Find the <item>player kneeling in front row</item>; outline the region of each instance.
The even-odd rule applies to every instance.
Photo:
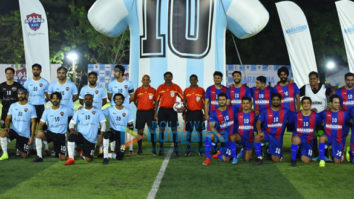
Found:
[[[1,146],[3,153],[0,160],[4,160],[8,159],[7,146],[8,139],[12,140],[16,138],[16,147],[21,153],[21,158],[26,158],[28,155],[28,146],[32,143],[34,135],[36,123],[36,112],[34,106],[29,104],[27,100],[27,90],[22,88],[17,89],[17,94],[19,101],[11,104],[5,121],[5,127],[2,131],[0,140]],[[10,122],[12,122],[12,126],[10,130]]]
[[[350,116],[345,110],[341,109],[341,104],[339,95],[334,95],[330,97],[331,109],[327,110],[321,112],[321,117],[324,122],[324,127],[325,133],[320,137],[319,146],[320,161],[319,166],[321,167],[325,167],[325,144],[332,145],[332,157],[334,157],[334,163],[339,164],[342,160],[343,151],[345,143],[345,138],[349,132],[349,128]]]
[[[70,133],[68,141],[68,153],[69,159],[63,164],[67,165],[71,165],[75,163],[74,156],[75,147],[75,143],[83,145],[83,151],[84,159],[88,162],[92,161],[97,141],[97,133],[100,126],[100,132],[102,136],[105,131],[106,127],[106,120],[102,111],[98,109],[93,107],[93,95],[87,93],[84,98],[85,107],[75,112],[73,117],[69,125]],[[75,131],[75,125],[77,126]]]
[[[311,110],[312,100],[308,97],[302,97],[301,104],[303,109],[296,113],[295,117],[291,117],[295,120],[295,132],[293,132],[291,150],[291,166],[296,166],[297,153],[300,145],[301,154],[301,158],[302,162],[307,163],[311,161],[313,146],[314,134],[316,127],[321,123],[321,119],[319,115],[315,112]]]
[[[43,162],[42,151],[42,140],[46,140],[48,143],[53,142],[55,154],[59,154],[59,160],[65,160],[66,148],[66,139],[65,135],[67,131],[68,122],[68,118],[72,111],[63,105],[60,105],[61,100],[62,96],[59,92],[55,92],[50,96],[50,100],[53,106],[45,110],[40,121],[38,129],[38,133],[35,140],[36,144],[37,158],[32,161],[35,162]],[[46,123],[48,127],[47,131],[43,131],[43,127]]]
[[[227,106],[227,97],[225,93],[220,93],[218,96],[218,103],[219,107],[211,112],[209,122],[209,126],[212,132],[208,133],[205,140],[205,150],[206,158],[202,164],[205,165],[209,165],[211,162],[211,156],[210,154],[212,146],[212,141],[219,139],[222,145],[219,151],[214,155],[213,154],[213,159],[219,158],[223,161],[228,162],[232,157],[233,159],[232,164],[237,164],[236,145],[236,136],[233,129],[234,125],[234,111],[231,106]]]
[[[250,161],[252,154],[253,145],[254,137],[254,130],[257,119],[256,113],[255,112],[251,110],[252,103],[252,99],[248,97],[243,97],[241,102],[242,104],[242,109],[234,115],[236,116],[235,121],[235,130],[236,134],[233,135],[236,137],[236,142],[242,145],[242,146],[245,151],[245,161],[248,162]]]
[[[104,154],[103,164],[108,164],[108,158],[116,159],[118,160],[122,160],[124,156],[125,144],[125,133],[127,126],[131,132],[133,129],[133,117],[129,109],[123,106],[123,101],[124,103],[125,98],[121,93],[116,93],[113,98],[115,105],[108,108],[104,110],[104,115],[109,118],[110,130],[104,133],[103,140],[103,156]],[[115,153],[109,155],[108,151],[109,143],[115,141],[116,141]]]

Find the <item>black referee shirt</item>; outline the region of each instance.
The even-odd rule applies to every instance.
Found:
[[[8,85],[5,80],[5,82],[1,83],[0,86],[0,98],[2,102],[3,107],[5,108],[9,108],[9,106],[13,103],[18,101],[17,92],[18,89],[23,87],[20,83],[16,82],[15,81],[12,85]]]

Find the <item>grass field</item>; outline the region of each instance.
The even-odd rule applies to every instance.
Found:
[[[266,161],[260,166],[255,166],[252,160],[250,164],[240,160],[238,165],[233,165],[215,160],[208,166],[201,166],[204,157],[200,157],[195,154],[191,157],[171,157],[157,193],[156,198],[322,198],[353,198],[354,192],[352,187],[354,183],[354,165],[346,163],[339,165],[327,163],[325,168],[319,168],[317,161],[306,165],[299,162],[296,168],[290,166],[290,136],[288,132],[284,138],[284,160],[280,163],[276,164]],[[34,155],[27,159],[21,159],[15,156],[15,147],[13,141],[9,146],[10,160],[0,161],[0,198],[18,199],[34,198],[38,199],[45,198],[83,198],[88,199],[95,198],[146,198],[149,193],[165,157],[152,156],[150,150],[151,144],[144,139],[144,155],[127,156],[123,161],[110,160],[110,164],[102,165],[102,159],[96,159],[91,163],[87,163],[79,158],[74,166],[64,166],[63,162],[51,157],[45,158],[43,163],[32,163]],[[135,151],[138,146],[134,145]]]

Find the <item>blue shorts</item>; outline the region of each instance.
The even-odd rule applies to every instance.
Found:
[[[249,151],[253,149],[253,147],[254,143],[249,141],[249,139],[250,138],[239,135],[241,138],[241,143],[239,143],[243,146],[244,150]]]
[[[300,138],[301,142],[300,148],[301,154],[309,158],[312,158],[313,146],[313,141],[312,139],[310,143],[307,142],[307,138],[301,136],[294,133],[293,136],[296,136]]]
[[[220,148],[221,155],[220,153],[221,157],[221,158],[218,159],[224,160],[222,158],[222,156],[225,156],[227,158],[232,158],[232,155],[231,150],[228,146],[224,146]]]
[[[342,159],[342,158],[344,147],[343,141],[342,143],[338,143],[335,139],[331,137],[326,134],[324,135],[326,135],[328,140],[327,144],[332,146],[332,157],[334,157],[340,160]]]
[[[283,137],[280,137],[280,139],[277,139],[265,132],[264,133],[265,137],[264,139],[265,143],[267,140],[269,143],[268,153],[274,156],[281,157],[282,153],[283,141]]]

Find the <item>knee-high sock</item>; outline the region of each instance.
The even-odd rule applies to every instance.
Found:
[[[42,139],[38,138],[35,138],[36,148],[37,156],[41,158],[42,158]]]
[[[45,150],[48,151],[49,150],[48,143],[45,139],[43,142]]]
[[[260,142],[255,142],[254,145],[255,151],[258,158],[261,158],[262,157],[262,153],[261,144]]]
[[[69,158],[75,159],[74,158],[75,144],[75,142],[68,142],[68,154]]]
[[[237,154],[236,150],[237,146],[236,142],[231,142],[230,145],[232,156],[233,158],[237,158]]]
[[[291,157],[292,161],[296,161],[297,151],[298,153],[298,147],[300,146],[293,144],[291,146]]]
[[[7,137],[1,137],[0,140],[2,150],[4,154],[7,154],[7,143],[8,145],[7,141]]]
[[[111,151],[115,151],[116,145],[116,141],[114,141],[110,143],[110,145]]]
[[[211,150],[211,144],[212,146],[211,142],[211,138],[210,137],[206,137],[205,142],[205,154],[207,158],[211,159],[211,154],[210,156]]]
[[[112,159],[116,159],[117,156],[116,153],[108,153],[108,158]]]
[[[109,139],[103,139],[103,156],[104,158],[108,158],[108,153],[109,143]]]
[[[319,143],[319,150],[320,160],[325,160],[325,143]]]

